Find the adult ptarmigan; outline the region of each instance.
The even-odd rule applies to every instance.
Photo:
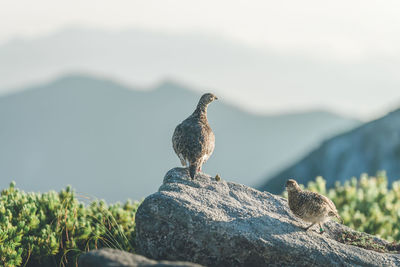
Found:
[[[327,221],[331,217],[336,217],[342,221],[333,202],[326,197],[320,194],[314,192],[302,190],[294,179],[289,179],[286,184],[286,188],[288,192],[288,202],[290,210],[298,217],[307,222],[311,222],[312,224],[304,229],[307,230],[313,226],[314,224],[318,223],[320,227],[320,234],[324,231],[322,227],[323,223]]]
[[[197,172],[201,171],[202,165],[206,162],[213,152],[215,145],[215,137],[209,124],[207,118],[207,108],[210,103],[218,98],[214,95],[210,93],[205,93],[200,99],[196,109],[191,115],[176,127],[172,138],[172,142],[175,153],[177,154],[183,166],[189,165],[189,170],[190,176],[193,180]]]

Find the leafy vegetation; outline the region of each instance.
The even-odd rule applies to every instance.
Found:
[[[370,177],[364,173],[359,179],[353,178],[343,184],[337,182],[334,187],[328,190],[326,187],[326,181],[321,177],[317,177],[315,181],[309,182],[307,186],[307,190],[318,192],[328,197],[335,203],[340,215],[344,219],[344,224],[358,231],[367,233],[378,236],[389,241],[400,240],[400,181],[393,182],[389,189],[387,178],[385,172],[380,172],[374,177]],[[358,239],[352,236],[345,236],[355,243]],[[360,241],[365,243],[365,240]]]
[[[9,187],[1,192],[0,201],[0,266],[25,266],[46,264],[51,264],[55,266],[75,266],[78,257],[82,252],[101,247],[110,247],[130,251],[134,251],[135,213],[140,203],[127,201],[123,206],[119,203],[108,206],[102,201],[93,201],[88,206],[78,200],[74,191],[69,187],[58,193],[51,191],[43,194],[37,193],[26,193],[15,188],[15,183],[11,183]]]

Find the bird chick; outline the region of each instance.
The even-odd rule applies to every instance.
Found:
[[[217,181],[220,181],[221,179],[221,178],[218,173],[215,177],[216,182]]]
[[[218,98],[214,95],[210,93],[207,93],[202,95],[196,108],[192,115],[191,115],[176,127],[172,139],[173,149],[178,156],[183,166],[189,165],[189,170],[190,176],[193,180],[196,174],[196,173],[201,171],[201,167],[209,158],[213,152],[215,145],[215,137],[213,131],[212,131],[207,119],[207,108],[209,104]]]
[[[323,223],[327,221],[331,217],[335,217],[342,221],[333,202],[326,197],[320,194],[313,192],[302,190],[294,179],[289,179],[286,184],[286,188],[288,193],[288,201],[289,207],[293,214],[305,221],[312,223],[308,227],[304,228],[306,231],[314,225],[318,223],[320,227],[320,232],[321,234],[325,231],[322,227]]]

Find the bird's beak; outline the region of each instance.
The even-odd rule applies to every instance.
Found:
[[[215,97],[215,100],[218,100],[218,97]]]

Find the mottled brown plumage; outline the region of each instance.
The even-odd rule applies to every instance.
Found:
[[[315,224],[318,223],[320,227],[320,233],[324,232],[323,231],[322,226],[330,217],[336,217],[341,220],[339,215],[334,204],[331,200],[324,196],[320,194],[313,192],[302,190],[299,186],[295,180],[289,179],[286,184],[286,188],[288,192],[288,202],[290,210],[298,217],[307,222],[313,223],[304,230],[307,230]]]
[[[215,136],[211,129],[207,119],[207,108],[209,104],[217,98],[215,95],[208,93],[203,95],[200,99],[196,109],[191,115],[176,127],[172,139],[173,147],[175,152],[178,156],[183,166],[187,166],[189,163],[189,170],[192,180],[195,176],[195,174],[201,170],[202,165],[206,162],[213,152],[215,144]]]

